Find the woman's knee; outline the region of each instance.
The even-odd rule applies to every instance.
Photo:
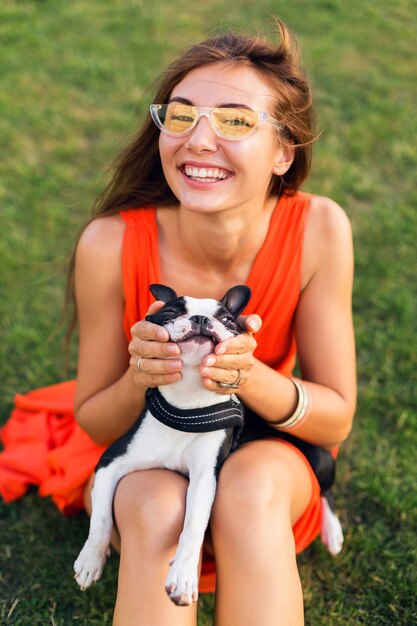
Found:
[[[281,521],[281,526],[290,529],[295,517],[299,516],[306,507],[309,501],[311,486],[308,474],[299,459],[293,460],[292,452],[275,442],[263,441],[247,445],[231,455],[225,463],[219,475],[218,487],[213,508],[211,527],[213,532],[229,533],[234,536],[241,529],[244,533],[251,523],[255,526],[262,525],[266,530],[269,524],[277,527]],[[300,485],[300,481],[305,483]]]
[[[149,544],[152,538],[171,537],[178,539],[184,519],[186,493],[188,482],[185,478],[167,470],[145,470],[127,475],[121,480],[116,490],[114,501],[114,513],[116,525],[123,541],[123,535],[133,531],[138,540],[142,537]]]

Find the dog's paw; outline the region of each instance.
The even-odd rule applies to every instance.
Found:
[[[179,563],[175,560],[171,562],[170,570],[165,583],[165,589],[171,600],[178,606],[187,606],[197,601],[198,597],[198,584],[197,565],[185,562]]]
[[[77,559],[74,564],[75,578],[81,589],[83,591],[99,580],[101,576],[106,560],[110,553],[109,547],[106,545],[102,546],[93,545],[87,540]]]

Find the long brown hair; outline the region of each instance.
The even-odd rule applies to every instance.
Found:
[[[309,81],[299,63],[300,56],[298,42],[282,21],[275,19],[279,35],[279,45],[277,46],[263,38],[235,32],[231,32],[207,39],[191,47],[175,59],[156,81],[156,90],[153,102],[164,103],[168,101],[174,88],[192,70],[216,63],[225,63],[229,65],[247,66],[255,69],[275,93],[275,98],[273,115],[286,129],[281,139],[295,145],[295,158],[289,170],[281,177],[273,175],[269,189],[270,195],[291,195],[296,192],[309,173],[311,161],[312,144],[315,139],[313,106]],[[133,209],[138,207],[176,204],[177,200],[166,182],[163,172],[158,148],[159,130],[148,115],[141,128],[117,158],[113,167],[114,173],[109,183],[94,205],[92,220],[99,216],[113,215],[122,209]],[[73,299],[74,252],[70,265],[67,298],[67,303]],[[75,316],[69,330],[75,326]]]

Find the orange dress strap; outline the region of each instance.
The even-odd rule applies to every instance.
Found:
[[[312,194],[298,192],[293,196],[280,199],[271,218],[268,234],[254,262],[247,281],[248,286],[252,288],[252,297],[244,313],[258,313],[263,321],[262,328],[256,336],[258,346],[255,356],[264,363],[286,375],[290,375],[295,364],[296,350],[294,327],[294,317],[299,298],[301,285],[301,265],[306,216]]]
[[[130,342],[131,337],[130,328],[139,320],[144,318],[151,303],[154,299],[149,291],[149,284],[154,283],[161,283],[160,274],[158,243],[158,234],[155,208],[141,208],[121,211],[119,213],[126,226],[124,235],[122,251],[122,265],[123,287],[125,299],[124,324],[125,334]]]

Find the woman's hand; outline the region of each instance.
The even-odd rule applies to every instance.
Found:
[[[246,331],[234,337],[232,337],[218,344],[215,348],[215,353],[207,356],[203,361],[200,371],[203,378],[203,383],[206,388],[221,394],[229,394],[238,393],[238,389],[246,383],[250,376],[250,372],[254,364],[255,360],[253,355],[257,342],[252,335],[260,330],[262,323],[261,319],[258,315],[240,316],[239,321]],[[226,388],[219,386],[219,383],[232,384],[239,379],[239,384],[238,388]]]
[[[180,354],[180,350],[177,344],[170,342],[168,332],[160,326],[142,319],[131,328],[132,339],[128,347],[129,352],[131,356],[129,364],[133,370],[135,379],[139,385],[145,388],[159,386],[178,382],[181,378],[182,361],[178,358]],[[155,314],[165,305],[162,301],[156,301],[150,307],[147,314]]]

